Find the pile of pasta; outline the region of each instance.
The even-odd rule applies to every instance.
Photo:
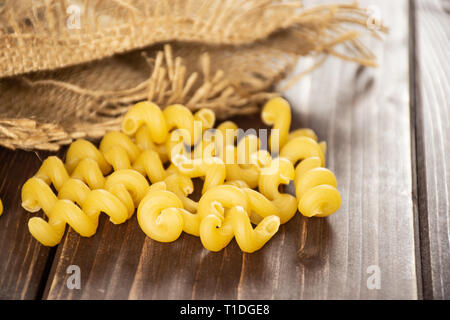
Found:
[[[277,233],[280,225],[289,221],[297,211],[308,217],[326,217],[338,209],[341,202],[335,175],[324,167],[326,147],[324,142],[318,143],[316,134],[311,129],[301,129],[289,132],[291,121],[290,105],[281,97],[270,99],[264,106],[261,114],[263,122],[272,127],[266,148],[256,134],[248,134],[237,140],[238,125],[228,120],[215,127],[215,113],[208,109],[201,109],[194,113],[182,105],[170,105],[163,109],[149,101],[139,102],[130,109],[123,119],[121,131],[107,132],[98,147],[83,138],[73,142],[68,149],[64,161],[53,155],[45,159],[37,173],[22,186],[22,207],[31,212],[43,211],[47,219],[33,216],[28,222],[29,231],[42,245],[55,246],[61,242],[67,225],[85,238],[96,234],[100,213],[107,214],[113,224],[125,223],[136,212],[140,228],[151,239],[162,242],[172,242],[179,238],[182,232],[199,237],[206,250],[221,251],[234,238],[243,252],[253,252],[258,250]],[[194,191],[193,177],[203,179],[202,195],[198,202],[189,197]],[[281,191],[280,186],[288,185],[292,180],[295,186],[296,196]]]

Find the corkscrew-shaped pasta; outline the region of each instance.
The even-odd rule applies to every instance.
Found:
[[[245,192],[239,188],[231,185],[220,185],[206,192],[199,201],[198,210],[198,214],[201,220],[200,227],[200,238],[202,243],[205,248],[211,251],[219,251],[226,247],[232,239],[234,235],[231,223],[230,218],[225,212],[226,209],[230,209],[236,206],[241,206],[247,213],[250,208],[247,196]]]
[[[335,176],[329,169],[323,168],[325,162],[322,148],[317,142],[310,138],[304,137],[296,137],[287,143],[281,151],[280,155],[287,157],[293,164],[300,160],[302,161],[296,166],[294,183],[298,202],[298,208],[301,213],[308,217],[316,216],[319,217],[325,217],[335,212],[339,208],[341,201],[340,194],[336,188],[337,184]]]
[[[196,213],[198,208],[198,203],[188,197],[194,190],[194,186],[192,180],[187,176],[177,172],[178,173],[169,174],[164,181],[167,187],[167,189],[177,195],[180,200],[182,201],[184,208],[192,213]]]
[[[238,127],[234,122],[230,121],[225,121],[217,126],[214,131],[206,131],[203,137],[203,142],[208,145],[204,146],[203,154],[216,156],[222,159],[227,164],[227,147],[229,146],[234,147],[234,144],[237,137],[237,133]],[[228,163],[235,160],[235,154],[233,153],[228,161]]]
[[[299,161],[311,157],[319,157],[321,161],[321,165],[324,166],[325,164],[325,160],[324,155],[320,146],[317,142],[310,138],[302,136],[293,138],[293,139],[286,143],[284,147],[280,150],[280,157],[286,158],[290,161],[295,165]]]
[[[146,125],[150,133],[151,139],[154,143],[161,144],[166,141],[168,132],[167,126],[163,112],[156,104],[148,101],[144,101],[136,104],[127,112],[122,122],[122,131],[126,134],[130,136],[136,133],[136,132],[142,125]]]
[[[241,250],[248,253],[251,253],[258,250],[263,247],[265,243],[271,239],[275,235],[279,228],[280,224],[280,218],[276,215],[271,215],[264,218],[254,229],[251,224],[248,215],[242,207],[237,206],[232,208],[228,213],[236,240]]]
[[[234,154],[234,161],[226,164],[226,180],[243,180],[248,184],[250,188],[254,188],[258,185],[259,173],[259,169],[257,165],[253,163],[253,159],[251,155],[257,152],[259,148],[260,144],[259,138],[254,135],[247,135],[240,140],[236,148],[233,146],[227,146],[227,153]]]
[[[195,142],[195,138],[194,123],[195,119],[194,116],[190,110],[184,106],[179,104],[171,105],[163,110],[164,119],[166,121],[168,133],[174,129],[180,129],[186,131],[186,138],[183,142],[189,145],[193,145]]]
[[[262,110],[261,116],[264,123],[268,125],[272,125],[273,129],[270,135],[269,140],[269,146],[273,152],[273,150],[278,151],[283,147],[287,140],[291,123],[291,112],[289,103],[284,99],[280,97],[276,97],[269,100],[264,106]]]
[[[172,159],[172,162],[182,174],[184,174],[191,178],[200,177],[205,177],[202,193],[204,193],[208,190],[216,186],[221,185],[225,181],[226,175],[226,168],[224,162],[219,158],[215,157],[211,157],[196,159],[189,159],[185,156],[181,155],[178,155]]]
[[[279,227],[280,221],[275,207],[271,206],[264,206],[264,203],[259,203],[257,198],[253,198],[252,193],[260,194],[252,189],[241,190],[237,187],[230,185],[224,185],[213,188],[209,191],[200,199],[198,213],[201,219],[200,228],[200,236],[203,246],[211,251],[221,251],[236,235],[236,240],[243,251],[248,252],[253,252],[260,248],[275,234]],[[256,211],[258,215],[266,216],[260,221],[254,230],[252,226],[247,212]]]
[[[38,241],[47,246],[55,246],[60,242],[64,234],[66,224],[68,224],[77,232],[83,236],[90,236],[94,234],[96,229],[95,223],[85,215],[79,207],[69,200],[59,200],[53,192],[48,184],[39,178],[34,177],[27,180],[22,189],[22,205],[24,209],[30,212],[36,212],[42,209],[48,218],[48,222],[39,217],[34,217],[29,220],[28,225],[29,231]]]
[[[82,139],[78,139],[72,143],[69,147],[67,151],[66,156],[65,166],[69,174],[71,174],[82,160],[87,159],[91,159],[95,161],[98,165],[101,171],[104,175],[108,174],[111,170],[111,166],[105,159],[102,153],[90,142],[86,140]]]
[[[152,141],[151,136],[150,129],[145,125],[140,127],[137,131],[135,135],[135,141],[136,145],[139,149],[143,151],[148,150],[152,150],[158,153],[158,154],[161,159],[162,163],[166,163],[169,161],[167,148],[165,143],[161,144],[156,144]]]
[[[86,158],[79,161],[70,178],[62,161],[56,157],[48,157],[43,163],[35,176],[27,181],[22,188],[22,205],[27,211],[35,212],[42,208],[47,217],[48,221],[38,217],[31,218],[29,222],[30,233],[40,242],[48,246],[54,246],[60,242],[64,233],[66,224],[70,225],[75,231],[86,237],[92,236],[97,229],[99,212],[104,212],[109,215],[113,223],[122,223],[133,214],[135,208],[147,190],[148,184],[145,178],[136,171],[132,170],[118,170],[105,179],[96,161]],[[58,198],[49,187],[52,183],[58,192]]]
[[[104,189],[110,192],[115,196],[127,207],[128,213],[128,218],[130,218],[147,192],[149,185],[144,176],[134,170],[128,169],[123,169],[113,173],[106,178]]]
[[[131,168],[132,163],[136,161],[141,152],[139,149],[128,136],[121,132],[116,131],[112,131],[105,134],[100,143],[99,150],[103,154],[106,161],[111,164],[115,171],[123,169],[127,169]]]
[[[140,203],[137,212],[138,223],[145,234],[154,240],[162,242],[171,242],[176,240],[181,234],[183,230],[189,233],[198,235],[199,222],[197,216],[183,209],[183,205],[180,199],[173,193],[166,190],[166,186],[164,182],[160,182],[150,187],[147,194]]]
[[[341,203],[341,199],[339,191],[336,189],[337,185],[336,177],[329,169],[321,167],[321,159],[317,157],[311,157],[300,162],[296,169],[296,175],[294,183],[296,188],[296,192],[298,201],[298,208],[301,213],[308,217],[316,216],[317,217],[326,217],[337,211]]]
[[[295,197],[286,193],[280,193],[279,188],[280,185],[288,185],[291,180],[294,180],[295,173],[293,164],[286,158],[276,158],[270,161],[270,164],[261,169],[261,172],[259,177],[258,186],[259,191],[272,202],[275,207],[278,208],[280,221],[283,224],[290,220],[295,215],[297,208],[297,201]]]
[[[43,162],[35,177],[40,178],[49,185],[52,184],[58,192],[69,179],[69,175],[62,161],[57,156],[51,156],[46,159]],[[74,179],[78,179],[88,184],[91,189],[97,189],[103,187],[105,179],[97,162],[88,157],[78,162],[70,177]]]
[[[136,170],[143,175],[146,175],[152,183],[154,183],[162,181],[166,178],[167,174],[166,170],[160,157],[156,151],[150,149],[142,152],[137,159],[133,165],[133,169]]]

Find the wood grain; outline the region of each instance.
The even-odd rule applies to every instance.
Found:
[[[184,233],[176,242],[168,244],[158,243],[147,238],[138,227],[135,217],[123,225],[115,226],[102,217],[97,235],[89,239],[81,238],[70,229],[58,249],[44,295],[48,299],[308,299],[415,299],[419,297],[417,284],[412,191],[411,152],[408,78],[408,1],[386,1],[376,2],[392,31],[384,42],[372,42],[371,47],[379,57],[380,69],[368,69],[330,58],[321,69],[303,80],[286,94],[294,109],[294,128],[308,126],[317,131],[320,138],[328,142],[328,166],[336,173],[343,202],[340,212],[326,219],[307,219],[299,215],[285,225],[263,249],[253,254],[243,254],[234,241],[221,252],[213,253],[203,249],[198,239]],[[65,284],[68,276],[66,272],[68,265],[78,265],[81,270],[81,290],[69,290]],[[378,266],[381,274],[381,289],[369,289],[367,283],[369,266]],[[260,127],[260,121],[256,118],[239,119],[244,126]],[[362,5],[370,3],[362,0]]]
[[[418,161],[418,177],[419,207],[421,227],[421,251],[423,264],[424,284],[424,297],[436,299],[450,299],[450,166],[448,160],[450,156],[450,105],[449,101],[450,87],[449,64],[450,58],[450,6],[448,2],[441,0],[417,0],[415,4],[416,52],[415,58],[416,66],[416,117]]]
[[[40,166],[42,158],[48,155],[47,153],[38,153],[19,151],[11,151],[0,147],[0,197],[3,201],[4,211],[0,218],[0,299],[34,299],[40,297],[48,275],[48,268],[47,263],[52,250],[50,248],[41,246],[38,242],[33,239],[28,231],[27,223],[31,215],[21,208],[21,188],[23,184]]]

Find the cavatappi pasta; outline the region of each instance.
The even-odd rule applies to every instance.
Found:
[[[279,97],[268,101],[261,111],[263,123],[272,126],[266,145],[253,133],[238,139],[239,128],[233,121],[225,121],[214,128],[216,117],[210,109],[201,109],[194,113],[183,105],[174,104],[162,109],[154,103],[147,101],[140,102],[129,109],[122,121],[121,130],[106,133],[97,146],[81,138],[69,145],[64,162],[54,155],[45,159],[37,173],[22,186],[22,208],[33,213],[42,210],[46,218],[32,217],[28,224],[30,233],[43,245],[54,246],[61,242],[67,225],[84,237],[93,236],[98,228],[100,214],[105,213],[113,224],[125,223],[136,212],[139,226],[148,237],[158,242],[171,242],[177,240],[183,232],[199,238],[204,247],[211,251],[220,251],[234,239],[242,251],[250,253],[260,249],[276,234],[281,224],[288,222],[298,211],[308,217],[326,217],[338,209],[341,201],[335,175],[325,167],[326,142],[318,142],[317,136],[311,129],[303,128],[290,132],[291,114],[289,102]],[[199,201],[193,200],[194,188],[193,177],[204,180]],[[292,181],[295,188],[295,196],[281,190]]]

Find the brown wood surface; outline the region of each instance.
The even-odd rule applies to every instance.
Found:
[[[32,238],[28,231],[27,223],[30,216],[26,211],[21,208],[21,187],[27,178],[35,172],[40,166],[42,157],[48,156],[46,153],[38,153],[19,151],[14,152],[0,147],[0,197],[3,202],[4,212],[0,217],[0,299],[34,299],[40,296],[47,280],[48,268],[47,264],[51,249],[41,245]]]
[[[375,42],[371,44],[380,58],[381,69],[366,69],[331,58],[321,69],[286,93],[294,108],[294,127],[307,126],[315,129],[321,138],[329,143],[328,166],[336,172],[344,202],[339,212],[327,219],[307,219],[298,215],[291,221],[281,227],[279,233],[261,250],[252,254],[242,254],[234,241],[223,252],[213,253],[203,249],[197,238],[187,235],[170,244],[157,243],[144,236],[134,219],[122,226],[114,226],[103,218],[98,233],[90,239],[82,239],[71,230],[58,249],[45,294],[47,299],[121,299],[125,298],[142,299],[273,299],[380,298],[418,298],[411,189],[411,164],[408,77],[408,1],[384,2],[380,10],[386,13],[386,22],[394,28],[385,42]],[[65,284],[68,276],[66,272],[68,265],[78,265],[82,273],[82,290],[69,290]],[[381,273],[381,289],[372,291],[367,287],[368,269],[372,265],[379,266]],[[242,120],[246,126],[257,126],[258,118]]]
[[[422,247],[423,274],[426,281],[424,285],[424,298],[450,299],[450,161],[450,105],[449,101],[450,85],[450,78],[449,74],[450,66],[450,2],[442,0],[421,0],[416,2],[415,11],[415,40],[416,54],[415,58],[416,66],[415,73],[416,95],[417,147],[419,151],[418,168],[418,184]]]
[[[375,3],[391,30],[384,42],[373,41],[368,44],[379,57],[380,68],[376,69],[366,68],[331,58],[319,69],[284,94],[293,106],[293,128],[311,127],[328,143],[327,166],[336,173],[343,202],[339,212],[326,219],[308,219],[298,214],[289,222],[258,252],[251,254],[242,253],[234,240],[222,252],[212,253],[203,248],[198,238],[184,234],[177,241],[167,244],[156,242],[146,237],[137,224],[136,217],[121,225],[114,225],[102,214],[98,231],[92,238],[82,238],[69,228],[60,245],[53,249],[42,247],[28,234],[27,221],[31,215],[20,208],[20,189],[25,180],[36,171],[44,154],[0,150],[0,194],[6,210],[0,218],[0,299],[256,299],[386,299],[449,298],[449,205],[449,170],[445,161],[449,155],[448,104],[448,14],[442,1],[383,0]],[[81,290],[69,290],[66,285],[69,265],[78,265],[81,271]],[[379,289],[368,289],[367,282],[371,265],[380,269],[381,285]],[[261,127],[261,121],[256,117],[235,119],[244,127]],[[310,63],[307,59],[298,65],[298,71]],[[368,0],[363,0],[362,5],[374,4]]]

